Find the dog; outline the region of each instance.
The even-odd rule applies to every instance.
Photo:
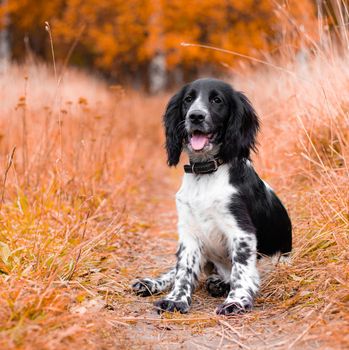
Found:
[[[176,166],[179,162],[182,151],[186,152],[189,157],[189,163],[183,167],[185,172],[181,186],[176,195],[179,241],[176,266],[156,279],[148,278],[137,280],[132,286],[134,292],[141,296],[148,296],[170,290],[169,294],[154,303],[159,313],[165,311],[187,313],[192,302],[192,294],[198,283],[200,275],[205,272],[207,276],[206,287],[209,294],[215,297],[226,297],[225,301],[217,307],[216,313],[222,315],[238,314],[251,310],[260,284],[257,260],[261,257],[278,255],[288,258],[292,249],[292,228],[289,216],[285,208],[270,186],[259,178],[253,167],[250,157],[252,151],[256,151],[256,136],[260,127],[259,118],[247,97],[242,93],[233,89],[231,85],[220,80],[207,78],[194,81],[186,85],[170,99],[163,118],[166,137],[166,147],[169,166]]]

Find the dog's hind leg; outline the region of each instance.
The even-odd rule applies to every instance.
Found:
[[[226,283],[222,278],[222,277],[217,274],[211,274],[207,279],[205,284],[208,292],[212,297],[220,297],[227,296],[230,290],[230,283]]]
[[[206,288],[209,294],[213,297],[220,297],[227,296],[230,290],[230,280],[226,278],[225,274],[220,273],[223,268],[217,268],[216,264],[215,264],[210,261],[205,264],[204,270],[207,276],[208,276],[205,283]]]
[[[172,268],[172,269],[158,277],[154,279],[150,278],[145,278],[137,280],[132,284],[132,289],[136,294],[144,297],[163,292],[169,290],[173,285],[176,274],[176,268]]]

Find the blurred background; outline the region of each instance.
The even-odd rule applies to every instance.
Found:
[[[336,26],[336,18],[342,16],[349,17],[342,2],[342,13],[338,12],[337,0],[319,1],[314,0],[292,1],[262,0],[224,0],[220,1],[202,0],[131,0],[127,1],[115,0],[0,0],[0,57],[2,61],[42,60],[52,62],[50,39],[44,23],[48,22],[51,28],[55,58],[58,65],[70,65],[94,72],[113,82],[152,92],[157,92],[203,75],[220,76],[230,73],[240,65],[251,61],[219,51],[190,46],[184,46],[180,43],[204,44],[246,55],[266,59],[270,56],[279,57],[299,55],[299,59],[306,59],[309,41],[319,41],[318,16],[325,12],[325,21],[329,28],[338,34],[341,30]]]

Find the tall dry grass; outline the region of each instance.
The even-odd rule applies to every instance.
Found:
[[[247,92],[262,117],[262,131],[260,139],[260,150],[255,162],[262,175],[277,189],[291,213],[294,230],[294,249],[292,266],[276,271],[265,283],[262,292],[261,302],[275,302],[284,310],[289,310],[294,318],[300,323],[315,318],[314,325],[305,331],[301,338],[297,340],[297,344],[308,336],[320,340],[324,338],[328,341],[327,346],[335,348],[345,348],[349,343],[349,307],[348,303],[349,277],[348,261],[349,255],[349,190],[349,69],[348,65],[349,53],[345,50],[340,52],[324,49],[315,53],[308,52],[308,59],[281,65],[288,70],[261,69],[237,78],[234,85]],[[292,347],[296,345],[292,343],[286,345]]]
[[[73,70],[67,70],[62,81],[58,86],[51,69],[44,65],[28,65],[20,67],[13,64],[0,79],[0,160],[2,176],[0,226],[0,347],[58,348],[57,334],[47,338],[47,332],[59,328],[65,323],[63,328],[84,322],[69,312],[71,307],[94,294],[92,285],[83,286],[84,277],[77,282],[76,276],[90,276],[90,272],[98,269],[106,254],[113,254],[118,262],[118,251],[131,244],[133,228],[140,224],[137,215],[146,201],[146,194],[154,183],[154,174],[165,159],[162,150],[161,132],[158,113],[164,106],[161,100],[153,98],[145,98],[133,92],[124,91],[120,86],[107,86],[104,82]],[[116,293],[124,293],[123,288],[115,284]],[[78,335],[82,328],[77,326],[73,333]],[[156,178],[157,184],[163,181]]]

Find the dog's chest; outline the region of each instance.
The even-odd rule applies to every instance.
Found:
[[[214,174],[197,176],[189,174],[185,174],[182,185],[176,196],[176,200],[179,219],[179,234],[189,234],[200,240],[206,250],[213,251],[217,254],[223,253],[226,249],[226,238],[221,228],[231,215],[229,211],[229,207],[233,196],[237,191],[229,182],[229,176],[228,167],[223,165]]]

